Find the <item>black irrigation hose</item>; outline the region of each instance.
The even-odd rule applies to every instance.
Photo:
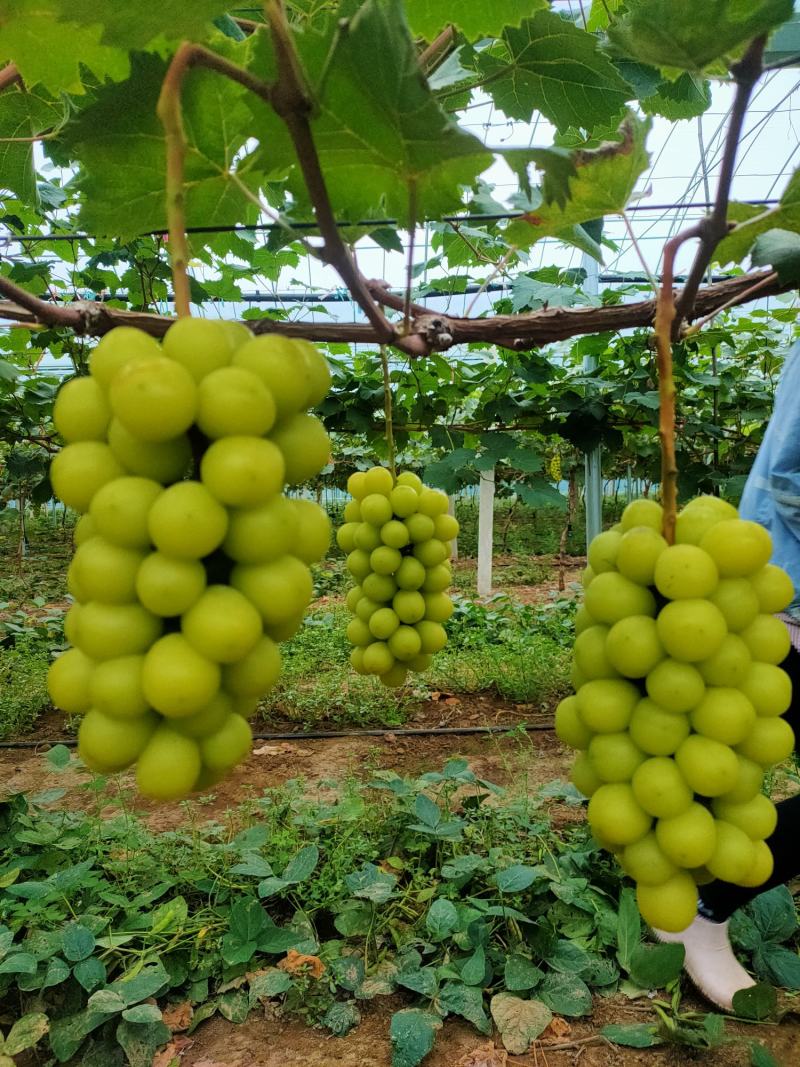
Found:
[[[253,734],[253,740],[264,741],[319,740],[366,736],[384,737],[390,735],[395,737],[414,736],[432,736],[494,734],[508,733],[520,727],[512,725],[505,726],[491,725],[489,726],[424,728],[396,728],[365,729],[359,730],[292,732]],[[45,746],[63,745],[67,747],[76,747],[77,739],[44,739],[37,741],[20,741],[0,742],[0,749],[24,749]],[[552,731],[555,723],[549,722],[541,724],[518,724],[526,731]]]

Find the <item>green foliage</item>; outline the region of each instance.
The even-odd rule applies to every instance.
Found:
[[[17,737],[31,729],[40,715],[50,704],[46,686],[46,675],[50,662],[51,641],[47,638],[43,640],[28,632],[26,627],[12,644],[5,644],[10,638],[0,642],[0,690],[2,697],[0,704],[0,739]],[[0,633],[4,623],[0,621]],[[10,635],[12,639],[15,635],[12,630]]]

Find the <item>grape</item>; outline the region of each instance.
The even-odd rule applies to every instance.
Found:
[[[626,729],[639,699],[639,692],[632,683],[621,679],[597,679],[586,682],[580,689],[577,695],[579,713],[585,726],[593,732],[616,733]]]
[[[110,404],[114,414],[130,433],[143,441],[160,442],[173,438],[187,430],[194,420],[197,411],[198,397],[196,385],[188,371],[179,364],[162,356],[131,361],[120,369],[112,381],[109,391]]]
[[[301,525],[309,516],[296,505],[309,503],[304,501],[290,501],[280,494],[259,507],[230,511],[226,537],[222,546],[225,553],[233,560],[243,563],[258,563],[267,562],[289,552],[298,543]]]
[[[225,366],[206,375],[200,383],[198,389],[198,404],[196,421],[200,430],[211,439],[234,435],[250,435],[259,436],[271,429],[275,422],[276,408],[272,395],[257,375],[240,367]]]
[[[218,324],[224,328],[230,345],[234,352],[254,336],[245,323],[229,320],[218,320]]]
[[[740,804],[750,800],[761,792],[764,778],[763,769],[756,763],[738,754],[738,772],[735,784],[732,788],[718,798],[719,802],[724,803]]]
[[[148,651],[143,665],[142,682],[145,695],[150,705],[168,718],[177,718],[195,713],[208,704],[218,690],[221,678],[219,665],[197,652],[183,634],[171,633],[157,640]]]
[[[584,796],[591,797],[603,784],[597,776],[587,752],[579,752],[574,761],[570,776],[571,781]]]
[[[172,617],[183,614],[200,598],[206,586],[206,572],[199,560],[175,558],[156,551],[144,559],[137,573],[135,585],[138,598],[148,610],[159,616]]]
[[[452,580],[452,574],[450,569],[445,563],[426,569],[426,576],[420,588],[426,593],[433,592],[441,592],[448,588]]]
[[[413,557],[420,561],[427,568],[436,566],[444,562],[448,556],[448,547],[442,542],[435,538],[431,538],[427,542],[421,543],[416,543],[412,549]]]
[[[360,502],[354,499],[348,502],[345,506],[343,516],[347,523],[358,523],[362,521]]]
[[[716,841],[714,852],[705,864],[709,872],[716,878],[729,882],[740,884],[747,876],[755,861],[755,849],[753,843],[744,831],[732,824],[719,819],[715,821]]]
[[[425,613],[425,619],[439,623],[444,623],[452,616],[454,609],[453,603],[450,597],[443,593],[424,593]]]
[[[616,555],[615,564],[621,575],[638,584],[650,586],[653,582],[656,564],[660,556],[667,549],[667,542],[659,532],[649,526],[639,526],[628,529],[621,537]]]
[[[724,794],[733,788],[738,780],[739,768],[736,753],[727,745],[715,739],[691,733],[681,744],[675,752],[675,760],[683,776],[694,792],[706,797],[712,797]],[[706,861],[701,860],[687,866],[697,866]]]
[[[751,582],[744,578],[723,578],[709,599],[722,613],[729,631],[737,634],[752,623],[759,611],[759,603]]]
[[[367,522],[361,522],[357,527],[355,534],[354,540],[357,547],[368,553],[372,552],[383,545],[381,532],[385,526],[379,529]]]
[[[661,505],[654,501],[645,498],[630,502],[623,511],[620,524],[623,531],[627,532],[638,527],[648,527],[660,534],[663,521],[663,511]]]
[[[186,473],[191,463],[191,447],[188,437],[184,434],[170,440],[159,442],[145,442],[138,439],[126,429],[118,419],[112,419],[108,432],[108,443],[114,457],[128,473],[151,479],[162,484],[169,484],[181,480]]]
[[[365,472],[357,471],[349,476],[347,482],[347,490],[356,502],[360,500],[367,494],[366,483],[366,477]]]
[[[446,542],[453,540],[457,537],[459,530],[459,525],[454,516],[447,514],[441,514],[434,517],[434,535],[439,541]]]
[[[137,761],[136,776],[138,789],[144,796],[161,800],[174,800],[185,796],[193,790],[201,771],[200,752],[196,740],[183,735],[166,724],[161,724],[153,734]]]
[[[380,683],[387,687],[397,687],[401,686],[405,683],[409,669],[403,664],[399,663],[395,663],[393,667],[379,676]]]
[[[591,828],[605,840],[614,845],[627,845],[637,840],[646,834],[652,824],[652,819],[637,803],[631,785],[624,783],[601,784],[593,794],[589,802],[588,817]]]
[[[288,484],[295,485],[304,483],[317,474],[329,462],[331,450],[330,440],[321,420],[310,414],[296,414],[285,420],[278,423],[270,435],[270,440],[282,451],[285,467],[285,478]]]
[[[238,715],[229,715],[218,730],[200,741],[200,748],[203,764],[212,771],[226,771],[237,764],[249,754],[252,744],[252,732],[245,718]]]
[[[72,578],[80,590],[80,599],[122,604],[135,600],[135,583],[137,573],[145,553],[113,544],[99,536],[88,539],[77,550],[70,568]]]
[[[640,762],[633,774],[631,783],[636,800],[647,813],[658,818],[670,818],[680,814],[689,808],[693,801],[693,793],[687,784],[674,760],[668,757],[653,757]]]
[[[225,585],[211,585],[182,617],[181,628],[183,634],[194,649],[207,658],[217,662],[229,664],[240,660],[252,650],[262,635],[261,619],[258,612],[243,594]]]
[[[293,554],[307,564],[319,562],[326,556],[330,545],[331,535],[331,522],[325,510],[314,502],[303,499],[297,499],[291,502],[297,519],[297,529],[292,546]]]
[[[306,407],[314,408],[320,404],[327,395],[331,387],[332,377],[330,368],[326,360],[318,350],[310,342],[299,340],[294,343],[301,346],[310,377],[310,390],[305,402]]]
[[[751,624],[740,632],[740,637],[748,648],[754,660],[776,665],[784,661],[789,652],[791,645],[788,629],[780,619],[772,615],[758,614]]]
[[[710,556],[700,548],[693,545],[685,544],[667,547],[659,556],[655,566],[654,577],[654,584],[661,594],[671,600],[708,597],[712,594],[718,583],[719,577],[716,566]]]
[[[318,383],[312,380],[312,374],[301,343],[273,335],[262,335],[248,341],[234,353],[232,361],[234,366],[248,369],[259,377],[273,396],[279,420],[296,413],[308,406],[308,400]]]
[[[374,601],[385,602],[391,601],[398,590],[398,585],[393,577],[369,573],[364,579],[362,587],[366,596]]]
[[[79,616],[82,609],[80,603],[73,603],[64,616],[64,636],[71,646],[77,646]]]
[[[650,590],[635,583],[616,572],[605,572],[595,576],[586,592],[585,603],[590,614],[599,621],[611,625],[630,615],[646,615],[651,616],[655,614],[655,600]]]
[[[642,751],[654,756],[663,756],[672,755],[690,734],[690,725],[685,715],[664,710],[646,697],[638,702],[629,720],[629,729],[633,740]]]
[[[355,613],[359,618],[368,623],[372,615],[383,606],[380,602],[371,600],[363,595],[355,609]]]
[[[675,538],[676,544],[688,544],[699,546],[706,533],[723,518],[711,508],[703,507],[692,508],[686,507],[676,518]]]
[[[361,514],[364,521],[376,527],[381,528],[392,519],[393,512],[391,503],[384,495],[377,493],[371,493],[363,498],[360,504]]]
[[[53,409],[53,419],[56,429],[66,443],[88,440],[104,441],[111,416],[111,410],[104,392],[96,380],[91,377],[85,376],[71,379],[60,388],[56,397]]]
[[[368,628],[372,636],[382,641],[387,641],[397,629],[400,623],[397,615],[390,607],[383,607],[374,612],[369,619]]]
[[[735,507],[726,501],[718,497],[710,495],[700,495],[687,503],[684,508],[684,512],[692,512],[697,509],[703,509],[708,511],[717,516],[718,520],[733,519],[738,519],[738,513]]]
[[[747,737],[737,745],[737,752],[761,765],[765,769],[786,759],[795,748],[795,740],[792,728],[785,720],[779,717],[757,717]]]
[[[710,602],[699,599],[684,599],[666,604],[659,613],[657,621],[658,633],[663,645],[671,657],[686,662],[695,662],[706,659],[715,653],[722,643],[727,631],[724,618],[719,610]]]
[[[220,503],[235,507],[254,507],[265,503],[282,489],[285,469],[283,454],[272,441],[252,436],[229,436],[213,442],[205,452],[201,460],[200,471],[203,484]]]
[[[406,590],[418,590],[425,584],[427,573],[425,566],[413,556],[405,556],[395,574],[394,578],[398,588]]]
[[[733,518],[721,521],[710,528],[702,538],[701,546],[712,558],[716,562],[720,577],[744,577],[762,569],[769,561],[772,549],[771,539],[765,528],[754,522]]]
[[[702,676],[695,666],[672,659],[664,659],[649,672],[646,679],[646,688],[649,697],[664,710],[672,712],[688,712],[699,703],[705,692],[705,684]]]
[[[420,478],[412,472],[407,471],[399,474],[396,480],[397,485],[410,486],[418,493],[422,492],[423,484]]]
[[[650,886],[660,885],[676,875],[679,869],[660,849],[654,832],[650,832],[643,837],[625,847],[622,854],[621,864],[626,873],[641,885]]]
[[[635,771],[646,758],[640,749],[635,745],[627,731],[616,733],[597,733],[591,740],[588,747],[588,754],[597,775],[604,782],[629,782]]]
[[[583,750],[587,749],[594,734],[584,725],[579,713],[577,699],[574,695],[563,698],[555,710],[555,731],[560,740],[571,747]]]
[[[364,648],[357,646],[351,650],[350,657],[350,664],[356,672],[361,675],[365,675],[369,672],[365,670],[363,662]]]
[[[748,801],[734,804],[722,797],[712,801],[712,809],[717,818],[737,827],[747,834],[752,840],[762,840],[771,836],[777,826],[777,811],[774,804],[760,792]]]
[[[426,600],[421,593],[410,590],[399,590],[395,595],[391,605],[402,623],[411,624],[421,621],[426,615]]]
[[[406,519],[405,523],[411,543],[418,544],[429,540],[435,535],[435,524],[432,518],[426,515],[417,513]]]
[[[390,651],[395,658],[405,663],[411,661],[420,656],[422,645],[422,640],[419,633],[413,626],[405,625],[400,625],[390,636],[387,643]]]
[[[664,658],[664,651],[659,639],[656,622],[648,616],[632,615],[615,623],[608,632],[605,642],[605,647],[610,665],[624,677],[643,678]]]
[[[616,570],[615,564],[622,540],[622,534],[614,531],[607,531],[596,536],[592,541],[588,550],[588,562],[595,574]]]
[[[86,713],[80,724],[78,735],[78,755],[91,769],[99,773],[107,773],[123,770],[135,762],[149,741],[158,724],[158,717],[152,713],[133,719],[112,718],[93,708]]]
[[[370,562],[370,556],[365,550],[357,548],[347,555],[346,565],[349,572],[357,581],[362,581],[372,574]]]
[[[707,659],[699,662],[697,667],[707,685],[720,686],[741,686],[751,666],[751,656],[747,644],[734,634],[727,634],[716,652]]]
[[[403,557],[399,550],[391,548],[387,546],[380,546],[371,553],[369,558],[371,570],[378,574],[385,575],[391,575],[398,571],[403,560]]]
[[[123,365],[134,359],[161,357],[162,351],[160,346],[153,338],[135,328],[122,326],[114,329],[105,334],[90,355],[89,363],[91,375],[103,389],[107,390],[116,374]]]
[[[699,803],[693,802],[680,814],[667,818],[661,818],[656,822],[655,832],[658,845],[667,857],[677,866],[685,868],[695,868],[706,864],[714,852],[716,841],[716,831],[714,818],[708,809]]]
[[[387,673],[395,664],[394,657],[385,642],[379,641],[373,641],[364,648],[363,663],[366,673],[381,675]]]
[[[139,477],[121,477],[107,483],[95,493],[90,506],[89,515],[98,534],[117,545],[129,548],[147,548],[151,545],[148,527],[148,519],[150,508],[163,490],[155,480]]]
[[[607,649],[607,639],[610,629],[605,626],[596,625],[588,628],[577,637],[574,646],[574,660],[582,675],[587,679],[612,678],[619,677],[619,673],[610,660]]]
[[[418,511],[423,514],[435,519],[436,517],[445,515],[448,511],[449,503],[446,495],[438,490],[423,487],[419,492],[418,503]]]
[[[355,535],[357,533],[359,524],[352,522],[347,522],[338,529],[336,535],[336,541],[338,546],[343,552],[348,553],[352,552],[356,546]]]
[[[640,882],[637,886],[637,902],[642,916],[650,926],[670,932],[680,932],[687,928],[696,917],[698,898],[696,884],[690,875],[683,871],[679,872],[661,884],[649,886]]]
[[[367,494],[377,494],[388,496],[391,492],[394,486],[394,478],[389,470],[380,466],[375,466],[365,472],[364,483]]]
[[[431,621],[424,620],[416,624],[415,628],[421,640],[421,652],[433,654],[439,651],[445,647],[447,640],[446,632],[441,624]]]
[[[774,861],[772,853],[765,841],[753,841],[753,863],[749,871],[741,880],[739,884],[746,887],[756,887],[762,885],[771,877],[774,867]]]
[[[236,324],[185,316],[173,323],[165,334],[162,344],[164,355],[184,367],[198,383],[217,370],[230,364],[234,349],[244,343],[240,338],[243,332],[236,328]],[[244,328],[245,341],[250,333]]]
[[[93,660],[105,660],[144,652],[159,636],[162,626],[161,620],[138,604],[109,604],[98,602],[90,602],[82,605],[77,624],[76,645]]]
[[[233,713],[233,701],[230,696],[220,691],[215,696],[206,706],[191,715],[177,719],[171,720],[171,727],[177,732],[185,736],[195,738],[207,737],[217,732]]]
[[[586,566],[582,572],[581,577],[581,583],[584,589],[588,589],[595,576],[594,572],[590,566]]]
[[[53,703],[68,714],[80,714],[88,710],[91,705],[90,685],[95,665],[83,652],[76,648],[70,648],[56,658],[49,668],[47,676],[47,688]]]
[[[755,662],[749,663],[747,672],[740,684],[741,690],[753,705],[758,715],[771,716],[781,715],[788,710],[792,699],[792,682],[786,672],[772,664]]]
[[[253,697],[259,696],[269,691],[278,679],[281,668],[281,656],[277,644],[267,636],[262,636],[253,648],[237,662],[223,667],[222,682],[226,690],[236,696]]]
[[[392,548],[401,549],[410,543],[410,538],[405,524],[399,520],[393,519],[384,524],[380,529],[380,539],[382,543]]]
[[[758,600],[760,613],[773,614],[786,610],[794,596],[794,589],[789,575],[781,568],[773,564],[769,564],[752,575],[750,581]]]
[[[208,555],[223,542],[227,529],[229,515],[203,484],[195,481],[186,481],[174,485],[165,490],[152,505],[149,516],[148,526],[151,540],[159,550],[167,555],[188,559],[198,559]]]
[[[290,554],[265,564],[255,565],[238,564],[231,573],[231,584],[248,598],[260,613],[264,622],[269,625],[279,624],[291,620],[305,611],[313,594],[313,582],[307,566]]]
[[[76,547],[80,545],[90,538],[99,534],[99,533],[90,514],[86,513],[81,516],[75,526],[73,532],[73,541]]]
[[[147,713],[149,706],[143,690],[142,676],[144,660],[143,655],[133,655],[103,661],[97,665],[92,673],[89,685],[92,706],[110,717],[125,719],[136,718]]]
[[[55,495],[65,504],[79,512],[87,512],[95,493],[107,483],[124,475],[124,470],[107,444],[96,441],[80,441],[67,445],[56,454],[50,465],[50,477]]]
[[[714,739],[728,745],[735,745],[744,740],[750,733],[754,725],[756,716],[754,707],[744,694],[735,688],[725,687],[714,687],[707,690],[703,699],[691,713],[691,723],[694,730],[700,735]]]

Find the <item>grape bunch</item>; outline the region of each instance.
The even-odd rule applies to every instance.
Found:
[[[446,592],[453,578],[449,561],[452,539],[458,535],[458,521],[449,514],[446,494],[426,487],[413,472],[403,472],[395,479],[389,469],[376,467],[350,475],[347,488],[353,498],[344,509],[344,523],[337,532],[337,543],[347,555],[347,568],[357,583],[348,593],[347,606],[354,616],[347,628],[347,636],[352,645],[351,664],[358,673],[377,675],[386,687],[402,686],[409,671],[421,672],[429,668],[433,655],[445,646],[447,637],[443,625],[452,614],[453,604]]]
[[[52,462],[51,479],[57,497],[82,514],[75,531],[76,550],[68,571],[68,588],[74,600],[64,626],[71,648],[53,662],[47,682],[54,703],[68,713],[82,714],[78,752],[90,767],[105,774],[135,765],[140,793],[159,799],[178,798],[215,783],[248,754],[252,738],[249,722],[259,700],[276,682],[282,665],[278,645],[297,630],[313,593],[309,564],[323,558],[330,540],[330,521],[316,503],[284,496],[284,486],[306,482],[328,462],[331,444],[321,422],[305,410],[319,404],[330,388],[330,371],[323,357],[309,344],[266,335],[255,338],[240,324],[183,317],[170,327],[161,344],[136,328],[119,327],[105,335],[90,356],[90,374],[67,381],[56,397],[53,421],[66,444]]]
[[[585,599],[577,614],[572,677],[575,694],[563,699],[556,712],[556,730],[561,740],[578,750],[571,780],[589,800],[588,818],[596,839],[617,855],[625,872],[636,881],[640,912],[651,925],[671,931],[683,930],[696,916],[697,886],[716,878],[743,886],[757,886],[769,879],[774,863],[766,840],[776,826],[776,808],[762,792],[765,771],[787,757],[795,746],[792,729],[782,717],[791,703],[791,681],[780,665],[791,647],[787,627],[774,615],[787,607],[793,596],[792,582],[783,570],[770,563],[771,539],[762,525],[740,519],[734,506],[714,497],[697,497],[677,516],[675,544],[669,547],[662,534],[662,509],[655,501],[639,499],[626,506],[620,524],[592,539],[584,579]]]

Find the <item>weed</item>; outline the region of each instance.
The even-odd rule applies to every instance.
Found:
[[[50,660],[50,643],[34,634],[20,634],[9,648],[0,645],[0,692],[2,696],[0,703],[0,738],[6,739],[30,730],[41,713],[48,707],[50,703],[46,687],[46,675]]]

